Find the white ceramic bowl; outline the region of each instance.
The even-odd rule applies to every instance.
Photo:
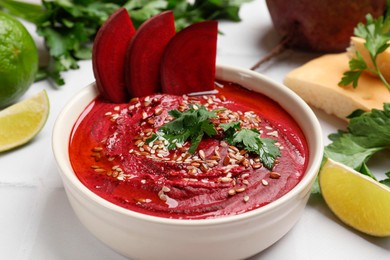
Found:
[[[111,248],[129,258],[141,259],[241,259],[249,257],[265,249],[277,241],[291,229],[300,217],[306,204],[322,158],[323,148],[321,129],[318,121],[314,114],[304,101],[286,87],[278,84],[255,72],[249,70],[225,66],[217,66],[216,77],[222,80],[235,82],[251,90],[263,93],[281,104],[296,120],[305,134],[308,143],[309,153],[309,161],[306,173],[298,185],[285,195],[277,200],[263,207],[238,215],[214,219],[190,220],[181,220],[156,217],[142,214],[119,207],[103,199],[85,187],[78,179],[73,171],[69,160],[68,151],[69,138],[74,123],[89,102],[96,97],[97,92],[94,84],[87,86],[68,103],[58,117],[55,123],[52,142],[54,153],[69,201],[80,220],[90,232]]]

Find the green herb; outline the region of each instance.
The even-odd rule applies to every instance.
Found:
[[[228,143],[235,146],[240,149],[243,149],[249,152],[252,152],[259,155],[261,161],[266,168],[271,169],[275,162],[276,157],[281,156],[279,148],[275,144],[276,140],[268,138],[261,138],[258,129],[253,129],[241,128],[240,123],[235,122],[228,124],[220,124],[221,128],[225,131],[226,135],[226,139]]]
[[[332,134],[329,137],[332,143],[325,147],[325,156],[334,160],[342,163],[376,180],[377,180],[367,165],[367,161],[376,153],[382,151],[390,149],[390,103],[384,103],[384,110],[380,110],[374,109],[370,112],[356,111],[349,116],[350,120],[347,131],[339,131],[338,133]],[[390,172],[386,173],[387,178],[383,180],[380,180],[380,182],[390,187]]]
[[[210,119],[217,117],[216,114],[217,111],[209,111],[203,106],[198,107],[192,104],[189,109],[182,112],[176,110],[172,110],[168,112],[175,119],[159,128],[157,134],[147,141],[149,142],[153,141],[156,137],[161,136],[169,142],[168,149],[170,150],[183,145],[188,139],[191,141],[191,145],[188,151],[189,153],[194,154],[196,150],[204,135],[212,136],[218,134],[214,127]]]
[[[216,118],[219,110],[208,111],[204,106],[199,106],[191,105],[189,109],[182,112],[175,110],[167,112],[175,119],[159,128],[156,134],[147,139],[147,143],[153,142],[160,137],[168,141],[167,149],[171,150],[183,146],[186,141],[190,140],[191,144],[188,153],[194,154],[199,144],[205,135],[211,137],[217,135],[217,132],[211,118]],[[256,129],[251,129],[241,128],[240,122],[231,122],[233,123],[221,124],[219,125],[223,131],[226,140],[229,144],[253,153],[259,155],[261,161],[265,167],[271,170],[275,162],[276,157],[280,156],[280,150],[275,144],[276,140],[268,138],[260,138],[260,132]]]
[[[58,85],[62,85],[65,83],[61,75],[65,71],[79,68],[78,61],[91,58],[91,51],[94,38],[98,30],[105,20],[117,9],[122,6],[127,9],[136,27],[137,27],[152,16],[167,10],[173,10],[175,18],[176,28],[179,30],[197,21],[213,19],[226,19],[234,21],[240,21],[238,14],[241,4],[252,1],[253,0],[197,0],[193,3],[190,3],[186,0],[131,0],[127,1],[119,0],[42,0],[41,4],[33,4],[20,1],[6,0],[0,0],[0,10],[5,11],[35,24],[39,35],[43,37],[51,58],[49,64],[42,67],[39,75],[39,79],[50,78]]]
[[[368,69],[368,67],[361,55],[360,52],[356,52],[356,57],[351,59],[349,62],[349,66],[350,70],[344,73],[339,85],[344,86],[348,86],[346,85],[352,84],[353,87],[356,88],[358,84],[358,81],[362,73]]]
[[[349,63],[349,71],[345,72],[339,84],[341,86],[346,86],[350,84],[355,88],[357,87],[359,78],[364,71],[369,71],[372,73],[377,75],[390,92],[390,86],[379,69],[377,62],[378,55],[384,52],[389,47],[390,33],[390,15],[382,16],[376,19],[373,18],[369,13],[366,17],[366,24],[360,23],[357,26],[354,30],[355,35],[364,39],[365,43],[364,45],[369,53],[370,59],[373,65],[374,69],[369,69],[360,52],[356,52],[356,57],[352,58]],[[387,6],[390,7],[390,0]]]

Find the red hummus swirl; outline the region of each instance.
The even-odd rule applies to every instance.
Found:
[[[191,219],[212,218],[243,213],[265,205],[281,197],[294,187],[301,179],[306,168],[308,157],[308,151],[305,139],[299,127],[289,114],[276,103],[263,95],[246,90],[234,84],[225,83],[217,95],[195,97],[164,95],[155,95],[133,100],[128,104],[111,104],[97,98],[87,107],[74,126],[69,147],[70,159],[75,172],[82,183],[96,194],[117,205],[138,212],[161,217]],[[280,149],[281,155],[271,171],[263,167],[258,157],[228,145],[222,138],[203,138],[195,154],[188,154],[189,143],[172,150],[167,150],[163,140],[157,140],[148,144],[147,140],[163,123],[173,120],[167,111],[174,109],[185,110],[190,104],[203,105],[209,110],[219,109],[218,118],[213,119],[215,124],[240,121],[242,127],[255,128],[261,132],[261,137],[274,138]]]

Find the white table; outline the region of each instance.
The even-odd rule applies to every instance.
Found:
[[[54,159],[51,148],[51,137],[54,121],[66,102],[82,88],[94,80],[91,61],[84,61],[80,63],[81,68],[64,74],[66,85],[58,89],[54,88],[46,81],[34,84],[25,95],[26,98],[42,89],[47,89],[51,104],[51,109],[48,121],[41,133],[30,143],[26,146],[0,155],[0,259],[125,259],[100,242],[82,226],[69,205]],[[352,259],[356,260],[373,259],[377,260],[390,259],[390,238],[376,238],[364,235],[345,226],[331,213],[321,198],[311,197],[301,219],[293,229],[278,242],[251,259],[334,259]],[[241,10],[242,23],[220,22],[220,29],[224,34],[219,37],[218,48],[218,63],[221,63],[249,68],[278,42],[278,35],[274,32],[264,0],[256,0],[243,6]],[[281,83],[287,72],[317,55],[289,50],[261,67],[258,71]],[[325,143],[328,143],[328,134],[346,126],[343,121],[315,110],[323,128]],[[385,159],[380,157],[386,167],[390,168]],[[35,35],[35,28],[28,26],[29,30]],[[36,36],[37,43],[42,46],[42,40]]]

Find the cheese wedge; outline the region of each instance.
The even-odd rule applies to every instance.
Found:
[[[390,93],[381,81],[377,78],[367,73],[361,76],[357,88],[353,88],[352,86],[342,87],[338,85],[344,73],[350,68],[348,66],[349,58],[346,52],[339,54],[328,54],[312,60],[288,73],[284,80],[284,84],[295,92],[311,106],[323,110],[329,114],[333,114],[342,119],[347,120],[347,116],[357,109],[368,111],[374,108],[379,109],[383,109],[383,103],[390,102]]]

